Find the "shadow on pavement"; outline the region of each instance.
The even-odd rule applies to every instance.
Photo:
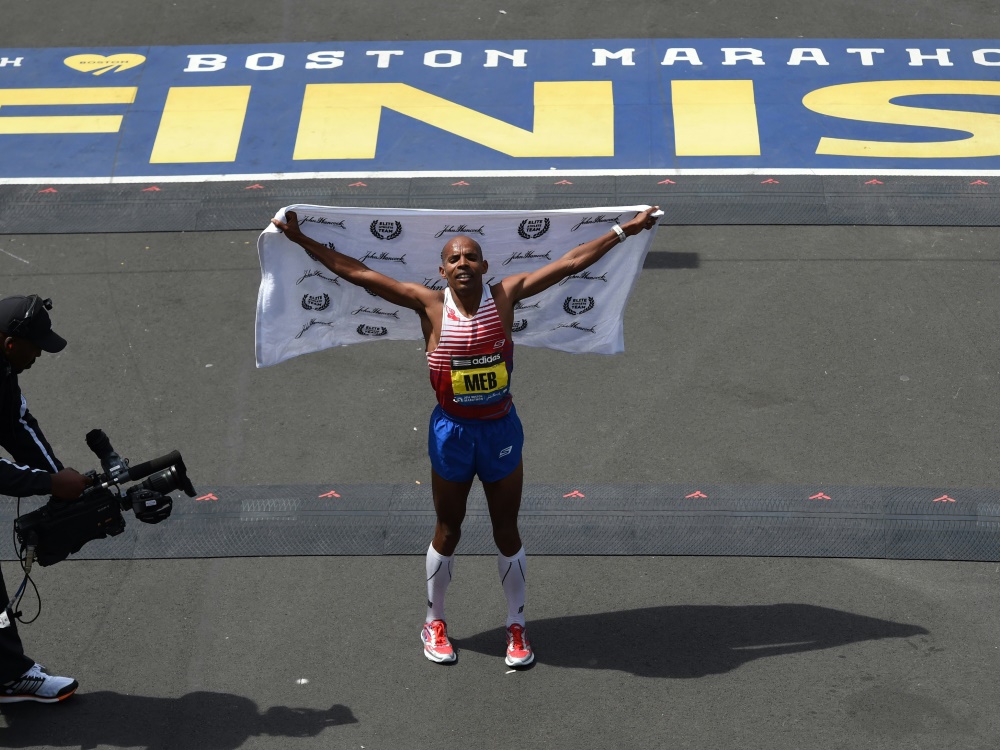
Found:
[[[842,646],[857,642],[890,638],[906,638],[929,633],[926,629],[812,605],[786,603],[755,606],[668,606],[528,621],[527,633],[540,663],[569,668],[615,669],[646,677],[693,678],[729,672],[753,660]],[[456,640],[457,648],[487,654],[503,653],[504,631],[498,628]]]
[[[658,269],[696,269],[700,267],[700,259],[698,253],[694,252],[652,251],[646,255],[643,266],[643,270]]]
[[[64,747],[94,748],[99,746],[138,747],[153,750],[180,748],[187,750],[235,750],[252,737],[261,735],[288,738],[314,737],[328,727],[358,723],[352,711],[344,705],[334,705],[327,710],[276,706],[262,713],[251,699],[225,693],[193,692],[179,698],[160,698],[124,695],[107,691],[89,693],[82,690],[58,705],[27,703],[3,705],[2,712],[8,727],[0,730],[0,748]]]

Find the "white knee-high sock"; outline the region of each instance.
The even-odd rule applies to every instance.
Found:
[[[523,547],[511,558],[498,553],[498,572],[507,602],[508,609],[506,628],[516,623],[523,627],[525,623],[524,611],[526,582],[526,558],[525,551]]]
[[[430,622],[434,620],[445,620],[444,613],[445,594],[452,577],[452,571],[454,556],[442,556],[430,544],[426,558],[427,592],[427,603],[428,607],[425,622]]]

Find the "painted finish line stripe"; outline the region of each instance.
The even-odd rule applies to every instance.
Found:
[[[312,180],[221,182],[108,185],[0,185],[0,224],[8,234],[219,231],[259,230],[278,207],[293,204],[460,211],[505,210],[547,210],[653,203],[664,207],[663,225],[1000,226],[1000,179],[972,177],[896,177],[796,175],[776,177],[746,176],[593,176],[558,178],[548,175],[541,177],[448,178],[399,180]],[[680,254],[694,262],[696,253]]]
[[[530,177],[605,177],[628,176],[655,177],[688,176],[848,176],[959,177],[999,177],[1000,170],[946,169],[843,169],[783,168],[722,168],[718,169],[620,169],[594,170],[498,170],[348,172],[261,173],[209,175],[205,174],[90,177],[62,177],[0,178],[0,185],[93,185],[240,182],[346,179],[363,180],[440,178],[444,179]]]
[[[763,485],[725,485],[583,484],[572,486],[526,484],[523,491],[522,513],[553,513],[618,512],[656,514],[681,511],[688,513],[731,511],[754,513],[786,512],[825,515],[835,513],[890,516],[896,514],[941,517],[1000,518],[1000,490],[985,488],[950,488]],[[393,514],[406,513],[434,513],[430,485],[368,484],[344,484],[328,485],[261,485],[243,486],[199,485],[200,495],[193,500],[181,498],[174,505],[174,515],[202,516],[247,511],[295,510],[300,512]],[[479,484],[472,487],[467,507],[470,512],[486,511],[485,497]],[[23,498],[25,512],[43,504],[41,498]],[[13,510],[0,503],[0,524]]]
[[[532,555],[667,555],[776,556],[991,561],[1000,561],[1000,493],[989,489],[755,486],[626,485],[526,486],[520,519],[521,532]],[[252,487],[200,486],[197,499],[178,498],[169,522],[147,527],[128,515],[126,532],[114,538],[89,542],[75,557],[87,559],[133,559],[332,555],[424,555],[434,524],[431,491],[427,485],[382,485],[268,486]],[[474,486],[464,527],[461,554],[496,554],[483,490]],[[13,523],[12,504],[0,504],[0,527]],[[41,503],[33,500],[25,512]]]
[[[1000,515],[989,516],[924,513],[898,514],[845,512],[743,511],[715,509],[688,510],[581,510],[521,511],[519,518],[541,517],[620,518],[636,517],[663,518],[707,518],[711,517],[805,519],[877,520],[889,522],[904,521],[925,521],[937,523],[1000,523]],[[329,509],[325,510],[226,511],[213,513],[211,519],[244,520],[287,520],[293,517],[365,517],[390,519],[395,517],[404,518],[436,518],[433,510],[378,511]],[[470,512],[466,513],[466,519],[475,518],[479,520],[490,518],[488,512]],[[195,517],[201,514],[187,514]]]

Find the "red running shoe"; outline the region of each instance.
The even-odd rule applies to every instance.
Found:
[[[446,625],[443,620],[435,620],[424,625],[422,630],[421,637],[424,647],[424,653],[427,659],[437,663],[447,663],[454,662],[457,656],[447,635]]]
[[[525,633],[525,627],[515,623],[506,629],[507,637],[507,646],[505,662],[509,667],[522,667],[531,664],[534,660],[534,655]]]

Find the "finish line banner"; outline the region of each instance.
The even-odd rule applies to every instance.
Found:
[[[1000,169],[1000,40],[607,39],[603,40],[356,42],[81,49],[0,49],[0,183],[180,181],[230,179],[445,175],[755,173],[989,173]]]
[[[281,209],[275,217],[283,220],[287,210],[295,210],[302,231],[313,239],[357,259],[374,270],[399,280],[442,290],[447,286],[439,272],[442,248],[454,236],[465,235],[479,241],[489,268],[483,283],[496,284],[502,277],[539,269],[579,245],[607,233],[614,224],[624,223],[649,206],[539,211],[445,211],[410,209],[372,209],[295,205]],[[336,346],[382,340],[423,340],[417,313],[391,304],[368,291],[342,280],[269,223],[258,239],[261,274],[256,320],[256,366],[273,365],[296,356]],[[612,248],[598,263],[515,305],[513,335],[515,343],[570,352],[612,354],[624,351],[623,310],[657,231],[655,226]]]

